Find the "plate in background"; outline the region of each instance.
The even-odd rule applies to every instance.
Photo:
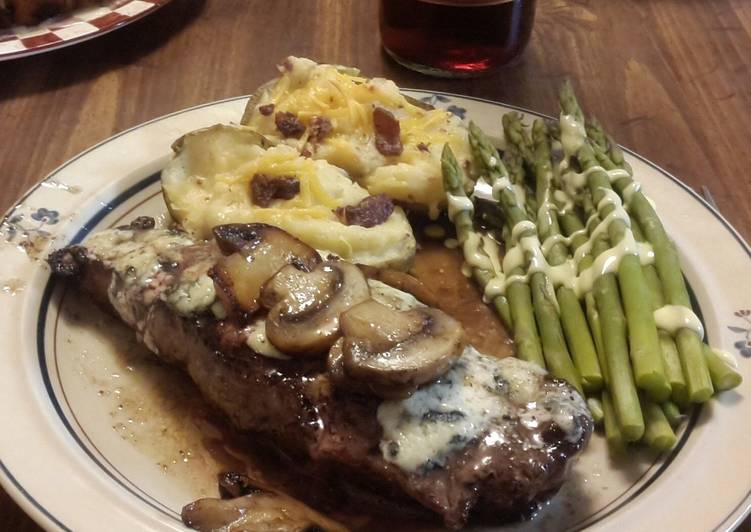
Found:
[[[103,35],[141,18],[157,10],[171,0],[111,0],[99,6],[86,7],[49,19],[36,26],[15,26],[10,28],[0,29],[0,61],[28,56],[57,49],[91,39]]]

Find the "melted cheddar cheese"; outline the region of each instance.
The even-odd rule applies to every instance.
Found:
[[[466,129],[461,125],[460,120],[447,111],[438,109],[427,110],[406,99],[392,81],[380,78],[366,79],[334,65],[317,64],[307,59],[290,57],[280,67],[281,75],[276,82],[262,90],[249,103],[241,122],[274,141],[286,144],[317,159],[323,159],[345,170],[372,194],[384,193],[399,201],[427,208],[432,216],[436,216],[445,202],[440,162],[441,151],[445,143],[449,144],[460,162],[470,169],[471,158]],[[384,156],[376,149],[373,116],[374,107],[381,107],[391,112],[400,123],[400,136],[404,151],[398,156]],[[300,138],[285,138],[276,126],[275,117],[276,112],[292,112],[307,130]],[[325,117],[332,124],[332,132],[320,141],[311,138],[311,125],[316,117]],[[263,107],[267,110],[265,114],[259,108]]]
[[[282,145],[266,149],[257,134],[247,128],[235,126],[219,125],[188,134],[176,143],[176,156],[162,171],[162,189],[171,214],[188,232],[199,238],[211,238],[211,228],[224,223],[265,223],[281,228],[325,254],[332,253],[351,262],[376,266],[406,267],[414,255],[416,245],[410,226],[402,209],[397,207],[384,223],[368,228],[357,225],[345,225],[336,214],[337,208],[357,204],[369,195],[368,191],[350,180],[344,171],[324,161],[301,157],[293,147]],[[300,192],[290,199],[275,199],[265,208],[254,203],[250,185],[258,173],[268,176],[293,176],[299,180]]]

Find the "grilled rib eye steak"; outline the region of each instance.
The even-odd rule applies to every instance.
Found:
[[[141,341],[160,358],[186,370],[208,401],[226,415],[237,430],[264,436],[286,454],[301,458],[309,471],[335,485],[344,485],[348,494],[368,492],[397,505],[420,505],[438,514],[449,528],[461,528],[471,515],[502,522],[528,516],[560,488],[573,457],[585,446],[592,431],[592,421],[581,397],[571,386],[548,376],[544,371],[520,360],[485,357],[469,345],[446,373],[399,398],[382,399],[354,381],[339,387],[325,358],[287,356],[270,346],[258,329],[265,316],[227,308],[229,299],[219,296],[225,286],[208,276],[228,247],[210,242],[195,242],[179,231],[156,229],[141,218],[131,225],[93,235],[84,246],[71,246],[52,253],[48,260],[54,275],[73,283],[133,328]],[[249,244],[233,242],[232,250],[240,250],[253,266],[252,248],[261,223],[240,230]],[[306,263],[290,257],[285,263],[304,271],[322,267],[309,256]]]

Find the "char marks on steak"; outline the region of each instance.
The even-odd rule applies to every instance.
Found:
[[[220,320],[205,304],[192,314],[176,312],[171,291],[182,284],[184,272],[196,274],[196,268],[212,268],[204,263],[211,252],[197,253],[196,248],[215,244],[194,244],[185,237],[158,230],[127,229],[95,236],[82,247],[75,246],[56,251],[48,259],[54,275],[77,282],[78,286],[134,327],[158,358],[185,369],[209,403],[224,413],[235,428],[272,442],[284,456],[292,457],[303,474],[341,488],[337,505],[350,504],[356,507],[361,494],[371,494],[395,507],[428,508],[452,528],[461,528],[471,515],[490,517],[497,523],[528,515],[560,488],[572,459],[585,445],[593,427],[579,394],[571,387],[536,370],[533,387],[507,411],[502,421],[493,420],[485,432],[450,439],[452,447],[420,462],[414,469],[399,461],[411,445],[409,441],[386,442],[386,430],[380,419],[385,404],[378,397],[357,390],[337,389],[333,384],[323,359],[282,359],[258,354],[243,339],[245,323]],[[102,252],[106,243],[124,241],[159,242],[159,238],[143,238],[150,231],[161,231],[183,245],[170,245],[167,257],[158,252],[155,261],[181,264],[177,272],[164,276],[164,286],[139,289],[127,284],[128,256]],[[549,414],[565,402],[583,408],[566,420],[572,425],[563,431],[554,417],[533,425],[523,420],[527,404],[545,404]],[[516,388],[507,382],[513,379],[513,371],[492,381],[498,398],[511,396]],[[409,420],[408,404],[389,400],[400,424]],[[425,423],[443,423],[441,414],[421,413]],[[423,386],[416,393],[427,393],[431,386],[454,386],[445,380]],[[150,296],[137,309],[139,294]],[[484,357],[486,363],[500,367],[500,363]],[[513,370],[518,361],[503,366]],[[233,226],[232,235],[244,233]]]

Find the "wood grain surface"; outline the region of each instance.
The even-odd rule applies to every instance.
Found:
[[[158,116],[204,102],[249,93],[274,74],[274,65],[290,53],[326,62],[357,65],[367,74],[389,77],[404,87],[429,88],[493,99],[549,113],[556,112],[556,89],[566,77],[572,79],[585,110],[598,116],[618,141],[662,166],[694,188],[708,187],[722,212],[747,240],[751,237],[751,180],[748,175],[751,159],[751,2],[744,0],[676,0],[540,1],[532,41],[521,61],[487,78],[457,81],[428,78],[397,66],[380,51],[377,22],[378,2],[373,0],[174,0],[164,8],[138,22],[97,39],[46,54],[0,63],[0,209],[6,210],[26,190],[67,159],[111,135]],[[0,530],[29,531],[39,528],[0,490]],[[751,531],[748,521],[740,529]]]

